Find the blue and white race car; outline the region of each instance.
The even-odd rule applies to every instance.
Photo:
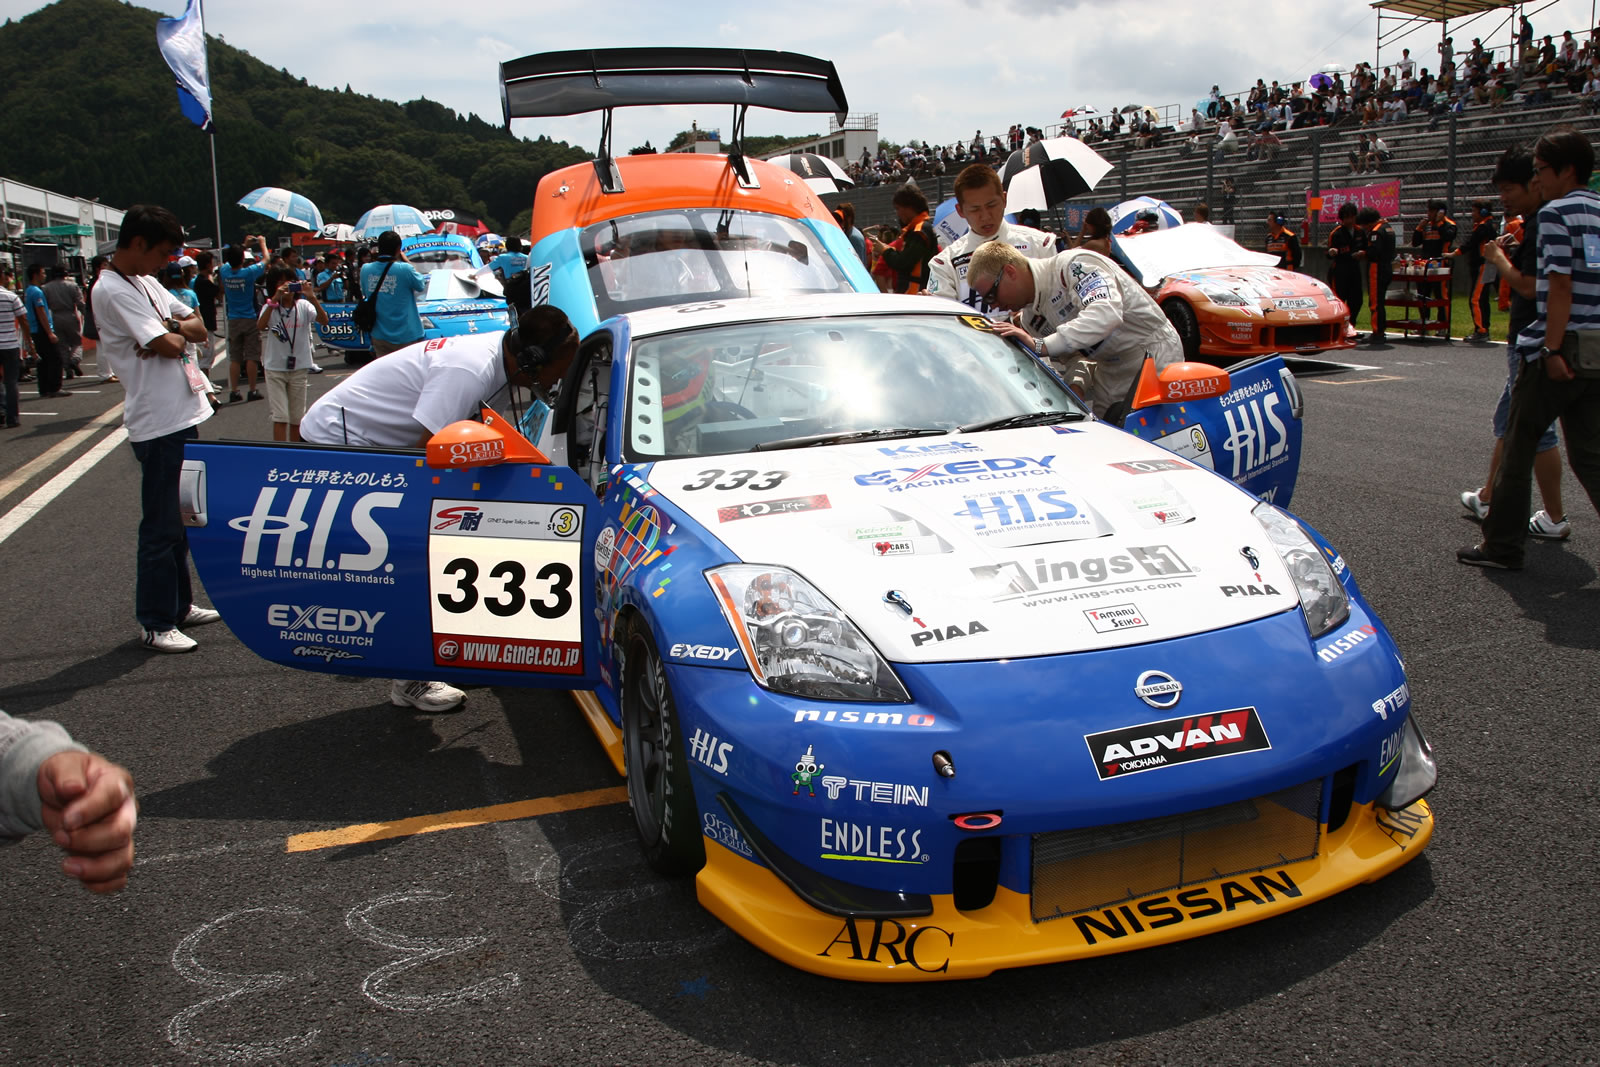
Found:
[[[322,672],[567,689],[622,775],[645,856],[662,873],[695,876],[700,902],[755,945],[796,967],[835,977],[887,981],[954,978],[1165,943],[1264,918],[1380,877],[1415,857],[1432,834],[1433,759],[1414,715],[1401,656],[1336,550],[1296,517],[1236,486],[1225,463],[1163,448],[1094,419],[1050,371],[959,304],[922,297],[823,295],[694,303],[610,316],[584,338],[536,456],[498,416],[445,428],[425,451],[227,443],[189,445],[184,499],[194,557],[213,599],[239,637],[268,660]],[[1147,363],[1133,413],[1153,432],[1182,407],[1212,420],[1206,449],[1239,455],[1240,470],[1273,463],[1276,380],[1185,365],[1158,374]]]
[[[487,269],[471,240],[456,234],[432,233],[403,238],[401,250],[411,264],[427,277],[428,289],[417,300],[426,339],[504,330],[510,323],[511,314],[498,279]],[[353,317],[356,301],[326,303],[330,322],[318,328],[322,341],[330,347],[355,355],[371,354],[371,338],[355,324]]]

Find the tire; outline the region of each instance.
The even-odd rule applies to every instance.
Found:
[[[1197,317],[1193,309],[1184,299],[1174,297],[1162,304],[1162,309],[1173,326],[1181,341],[1185,360],[1196,361],[1200,354],[1200,332]]]
[[[658,872],[671,876],[691,875],[705,864],[705,852],[681,728],[662,660],[648,631],[634,623],[627,634],[622,702],[624,753],[629,803],[646,861]]]

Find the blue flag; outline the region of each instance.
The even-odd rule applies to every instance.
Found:
[[[213,129],[212,106],[207,67],[206,49],[200,0],[189,0],[182,18],[166,18],[158,20],[156,30],[158,45],[163,57],[176,76],[181,112],[208,133]]]

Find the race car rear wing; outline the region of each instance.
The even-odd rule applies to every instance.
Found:
[[[849,108],[834,63],[797,53],[752,49],[687,47],[594,49],[541,53],[500,64],[501,100],[507,126],[514,119],[572,115],[592,111],[603,111],[602,144],[594,162],[605,192],[623,191],[611,149],[612,110],[617,107],[686,104],[733,104],[735,112],[729,159],[744,184],[753,184],[742,150],[745,113],[752,106],[799,113],[833,113],[842,125]]]

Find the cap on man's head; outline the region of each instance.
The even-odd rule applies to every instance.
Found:
[[[183,276],[183,268],[181,261],[168,263],[161,269],[160,276],[163,281],[181,280]]]
[[[179,257],[176,262],[178,267],[186,267],[196,266],[196,261],[188,255],[184,255]]]

